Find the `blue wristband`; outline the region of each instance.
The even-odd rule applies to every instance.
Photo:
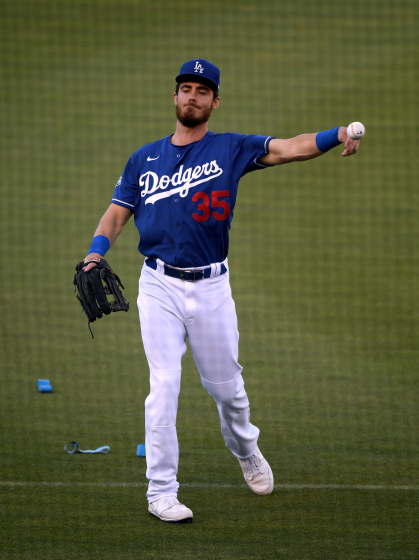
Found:
[[[316,144],[318,149],[322,152],[326,152],[333,148],[342,143],[338,138],[338,133],[340,126],[336,127],[336,128],[321,132],[318,132],[316,136]]]
[[[99,235],[94,237],[91,245],[89,250],[87,254],[93,253],[97,253],[103,256],[104,256],[109,249],[110,247],[110,242],[108,238],[103,235]]]

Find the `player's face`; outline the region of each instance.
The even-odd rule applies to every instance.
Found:
[[[193,82],[187,82],[180,85],[178,94],[174,93],[174,98],[176,109],[176,114],[178,119],[185,127],[192,128],[204,123],[209,120],[212,110],[217,108],[219,103],[219,96],[214,99],[212,90],[208,87],[202,84]]]

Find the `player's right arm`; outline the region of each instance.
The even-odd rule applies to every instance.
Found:
[[[342,152],[342,156],[348,156],[353,155],[357,152],[360,141],[352,139],[348,136],[346,127],[340,127],[335,129],[336,133],[336,143],[332,143],[329,148],[326,141],[324,151],[319,149],[318,135],[330,134],[334,131],[327,131],[320,133],[304,134],[288,139],[272,139],[269,144],[269,151],[265,156],[260,159],[260,162],[269,165],[280,165],[297,161],[306,161],[321,156],[332,147],[340,143],[344,143],[346,149]]]
[[[107,237],[111,247],[119,235],[133,213],[131,210],[125,207],[112,203],[101,219],[95,233],[95,237],[99,235]],[[83,269],[87,272],[96,265],[94,263],[90,263]],[[104,258],[101,254],[92,252],[87,255],[88,256]]]

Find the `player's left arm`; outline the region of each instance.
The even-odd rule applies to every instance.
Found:
[[[272,139],[269,143],[269,152],[259,160],[262,163],[270,165],[279,165],[296,161],[303,161],[312,159],[320,156],[327,152],[319,150],[316,140],[317,134],[323,133],[312,133],[310,134],[304,134],[288,139]],[[344,143],[345,148],[341,156],[347,156],[354,155],[357,151],[359,146],[360,140],[353,140],[348,136],[346,127],[339,127],[337,134],[337,138],[340,143]]]

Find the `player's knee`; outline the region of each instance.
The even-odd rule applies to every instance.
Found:
[[[249,409],[249,401],[244,386],[244,382],[241,375],[229,383],[219,384],[215,384],[202,380],[203,385],[215,400],[220,414],[225,421],[230,422],[234,420],[241,413]]]
[[[166,370],[154,370],[150,372],[150,393],[145,402],[147,422],[152,426],[168,426],[173,425],[176,421],[178,398],[180,390],[180,371]]]

